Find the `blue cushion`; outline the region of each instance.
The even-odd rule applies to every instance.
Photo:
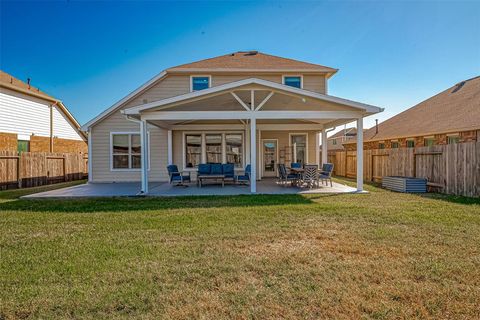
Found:
[[[234,164],[224,164],[222,165],[223,169],[223,174],[227,177],[233,177],[234,175]]]
[[[302,164],[297,162],[292,162],[291,164],[291,168],[302,168]]]
[[[199,164],[198,170],[198,174],[203,175],[212,173],[211,172],[211,165],[209,164]]]
[[[220,164],[214,163],[216,164],[211,164],[211,172],[209,173],[214,174],[222,174],[223,172],[222,168],[222,164]]]

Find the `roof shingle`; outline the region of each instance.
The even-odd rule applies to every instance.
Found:
[[[167,69],[167,71],[183,71],[200,70],[229,71],[236,70],[240,71],[244,70],[279,71],[298,71],[319,72],[334,73],[339,70],[333,68],[286,58],[279,57],[255,51],[241,51],[233,53],[215,57],[177,66]]]
[[[374,141],[398,138],[421,136],[443,133],[455,132],[480,129],[480,76],[461,82],[399,114],[379,124],[377,134],[374,126],[365,132],[364,137],[365,141]]]

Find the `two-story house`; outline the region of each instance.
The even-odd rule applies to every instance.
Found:
[[[24,82],[0,70],[0,151],[37,152],[66,152],[70,153],[87,152],[87,137],[80,129],[79,124],[61,101],[32,86],[28,81]]]
[[[328,95],[328,81],[338,70],[330,67],[278,57],[254,51],[234,53],[173,67],[165,70],[87,123],[81,128],[89,133],[89,182],[140,181],[142,193],[148,193],[148,181],[168,181],[167,165],[176,164],[182,171],[191,171],[194,177],[199,163],[233,163],[237,171],[243,171],[247,164],[251,165],[251,192],[256,192],[256,180],[277,175],[277,164],[294,162],[318,164],[325,163],[327,158],[319,159],[320,135],[326,140],[326,129],[357,120],[357,127],[363,128],[363,117],[382,111],[377,107],[333,96]],[[362,175],[359,175],[358,190],[362,190]],[[362,156],[358,160],[361,173]]]

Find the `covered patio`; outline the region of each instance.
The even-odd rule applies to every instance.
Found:
[[[101,183],[85,184],[28,195],[21,198],[30,199],[63,198],[117,197],[126,197],[137,196],[139,190],[138,183],[132,182],[128,183]],[[216,185],[209,185],[199,188],[193,183],[187,186],[179,187],[166,183],[159,183],[151,182],[149,185],[149,191],[148,196],[198,196],[221,195],[230,196],[248,194],[252,193],[249,185],[228,184],[223,187]],[[317,188],[313,188],[287,187],[276,182],[276,179],[268,178],[257,182],[257,194],[333,194],[356,193],[357,189],[337,182],[333,182],[333,186],[321,186]]]
[[[228,163],[225,147],[225,132],[241,132],[244,143],[242,147],[241,160],[235,170],[243,171],[247,164],[251,166],[249,187],[230,187],[222,191],[222,188],[205,188],[205,192],[212,194],[235,193],[271,193],[300,192],[294,188],[286,188],[261,182],[267,178],[265,167],[264,139],[278,142],[280,136],[288,136],[290,149],[291,135],[301,133],[305,134],[303,164],[315,164],[319,166],[327,162],[327,143],[322,143],[322,156],[320,160],[320,138],[325,142],[328,130],[356,120],[358,131],[357,142],[360,147],[357,150],[357,192],[363,191],[363,117],[382,111],[382,108],[288,86],[261,79],[252,78],[233,82],[194,92],[143,104],[123,110],[123,114],[130,120],[139,123],[141,144],[141,194],[156,194],[155,188],[149,182],[149,146],[152,142],[148,133],[149,126],[155,126],[167,130],[167,164],[177,164],[181,171],[187,171],[195,177],[197,163],[219,162]],[[199,146],[203,150],[193,165],[186,159],[185,142],[185,132],[198,132]],[[217,136],[221,141],[222,151],[214,161],[209,160],[205,152],[205,133],[223,132]],[[278,155],[271,160],[274,177],[277,164],[296,161],[296,152],[280,159]],[[192,193],[178,188],[171,192],[163,187],[163,194]],[[313,137],[312,141],[308,142],[309,134]],[[317,188],[322,192],[323,188]]]

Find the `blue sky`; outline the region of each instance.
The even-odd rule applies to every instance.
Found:
[[[272,54],[330,66],[341,69],[329,82],[329,94],[385,107],[385,112],[366,121],[366,128],[374,124],[374,118],[385,119],[443,90],[459,81],[480,75],[480,2],[443,1],[439,2],[388,1],[376,2],[119,2],[7,2],[0,0],[0,68],[23,80],[30,77],[33,85],[64,101],[76,118],[83,124],[164,69],[175,65],[241,50],[257,50]]]

